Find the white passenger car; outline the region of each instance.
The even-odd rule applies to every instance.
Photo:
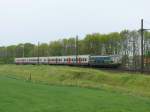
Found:
[[[39,64],[37,63],[42,64],[52,64],[67,65],[88,65],[90,57],[89,55],[80,55],[76,56],[61,56],[45,57],[38,57],[40,58],[36,57],[20,58],[15,58],[15,63],[18,64]]]

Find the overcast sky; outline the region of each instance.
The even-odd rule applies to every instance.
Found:
[[[77,35],[82,39],[86,34],[98,32],[101,33],[106,33],[120,31],[124,29],[131,29],[131,30],[140,28],[140,19],[143,18],[147,21],[146,25],[150,27],[150,13],[149,15],[150,7],[150,0],[0,0],[0,45],[8,45],[27,42],[37,43],[39,41],[43,42],[47,42],[68,37],[73,37]]]

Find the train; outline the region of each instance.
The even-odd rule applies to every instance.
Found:
[[[19,58],[15,58],[14,62],[16,63],[14,64],[21,65],[19,64],[23,65],[30,64],[34,65],[38,64],[55,65],[67,65],[84,66],[89,66],[93,67],[91,66],[98,67],[117,67],[121,65],[119,56],[113,56],[115,55],[109,56],[99,56],[95,55],[97,56],[89,55],[81,55],[75,56],[77,55],[73,55],[71,56],[60,56],[44,57],[27,57]]]

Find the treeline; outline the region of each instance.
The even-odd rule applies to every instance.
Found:
[[[80,55],[86,54],[95,55],[114,55],[114,54],[123,56],[126,59],[133,55],[134,56],[140,55],[140,32],[136,31],[133,31],[125,30],[121,32],[115,32],[107,34],[102,34],[98,33],[90,34],[86,35],[85,38],[81,39],[79,39],[77,43],[78,53]],[[0,63],[13,63],[14,58],[17,57],[37,57],[38,55],[42,57],[47,56],[56,56],[75,55],[76,53],[76,48],[75,41],[76,41],[74,37],[71,38],[53,41],[49,43],[40,43],[39,46],[31,43],[20,44],[16,45],[4,46],[0,47]],[[150,32],[145,32],[145,37],[144,47],[145,53],[144,51],[145,56],[150,56]]]

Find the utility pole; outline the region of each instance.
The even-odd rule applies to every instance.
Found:
[[[143,18],[141,21],[141,73],[143,73],[144,65],[144,56],[143,47],[144,37],[144,33],[143,22]]]
[[[23,59],[25,57],[24,54],[25,55],[24,51],[25,53],[24,48],[24,43],[22,47],[23,48]]]
[[[8,50],[6,46],[5,49],[6,47],[6,52],[5,50],[6,54],[5,52],[5,57],[8,58]],[[7,64],[8,63],[6,59],[5,63]]]
[[[38,58],[37,56],[38,60],[38,66],[39,64],[39,60],[40,62],[39,57],[39,48],[40,42],[38,42],[37,50],[37,54]]]
[[[75,49],[76,61],[76,65],[78,62],[78,36],[76,36],[75,41]]]

